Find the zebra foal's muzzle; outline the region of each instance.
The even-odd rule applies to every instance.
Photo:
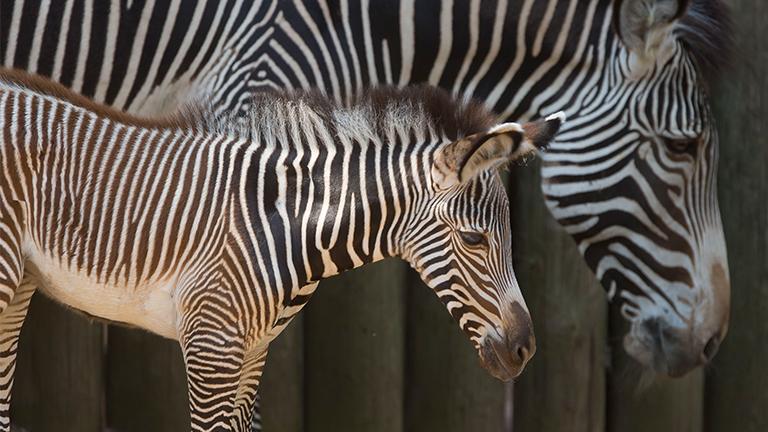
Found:
[[[531,318],[529,314],[519,303],[515,302],[507,314],[504,314],[504,325],[499,334],[488,334],[481,345],[479,353],[482,366],[492,375],[502,381],[509,381],[520,375],[528,361],[535,353],[536,347]]]

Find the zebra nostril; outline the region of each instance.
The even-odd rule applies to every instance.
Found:
[[[533,333],[531,320],[529,314],[524,310],[520,304],[516,302],[510,308],[509,312],[506,316],[504,330],[505,347],[507,354],[509,360],[519,365],[524,365],[535,352],[535,338]]]
[[[720,341],[719,334],[716,334],[710,338],[705,345],[702,354],[704,362],[710,362],[718,350]]]
[[[527,358],[527,348],[523,345],[518,345],[516,346],[509,347],[510,359],[514,364],[519,365],[523,364]]]
[[[535,344],[532,335],[523,339],[518,339],[517,341],[513,342],[510,351],[514,357],[512,360],[516,363],[521,365],[526,363],[532,356],[535,351]]]

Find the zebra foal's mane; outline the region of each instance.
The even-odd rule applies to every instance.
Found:
[[[363,138],[385,135],[392,127],[412,129],[417,127],[424,131],[432,130],[449,139],[456,139],[488,129],[496,123],[496,117],[480,103],[467,99],[456,99],[443,89],[425,85],[413,85],[402,88],[387,86],[373,87],[359,93],[347,102],[338,102],[316,90],[267,91],[252,96],[248,103],[249,107],[245,115],[234,113],[204,116],[205,129],[239,136],[249,139],[255,139],[257,134],[272,135],[272,130],[280,125],[290,114],[314,118],[327,127],[332,134]]]
[[[495,124],[495,116],[480,103],[466,99],[458,100],[442,89],[425,85],[418,85],[401,88],[386,86],[371,88],[360,93],[347,103],[336,102],[316,90],[266,91],[252,97],[249,109],[245,117],[236,113],[216,114],[212,107],[201,105],[186,105],[173,114],[152,118],[133,115],[96,102],[42,76],[30,74],[20,70],[0,68],[0,82],[14,85],[67,102],[109,119],[128,125],[156,129],[189,129],[207,132],[234,135],[248,139],[257,139],[260,134],[272,135],[271,131],[284,122],[288,113],[292,111],[318,118],[336,134],[381,136],[392,125],[409,125],[432,129],[451,139],[455,139],[487,129]]]

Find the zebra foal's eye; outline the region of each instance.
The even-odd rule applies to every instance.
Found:
[[[695,153],[696,149],[698,148],[699,140],[698,138],[674,139],[668,138],[664,138],[664,142],[671,151],[675,153],[686,154],[691,154]]]
[[[469,246],[480,246],[482,245],[487,246],[488,244],[487,238],[485,234],[477,232],[463,231],[459,232],[461,238],[463,242]]]

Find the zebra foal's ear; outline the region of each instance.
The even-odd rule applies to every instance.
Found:
[[[634,54],[642,58],[647,59],[655,57],[663,43],[668,40],[674,23],[686,13],[691,0],[615,0],[613,20],[615,29],[625,46]]]
[[[468,136],[448,144],[437,150],[432,165],[431,172],[433,183],[440,191],[471,180],[484,171],[498,168],[505,164],[519,159],[548,145],[557,133],[565,119],[565,114],[560,112],[541,120],[532,122],[521,125],[516,123],[502,123],[483,132]]]

